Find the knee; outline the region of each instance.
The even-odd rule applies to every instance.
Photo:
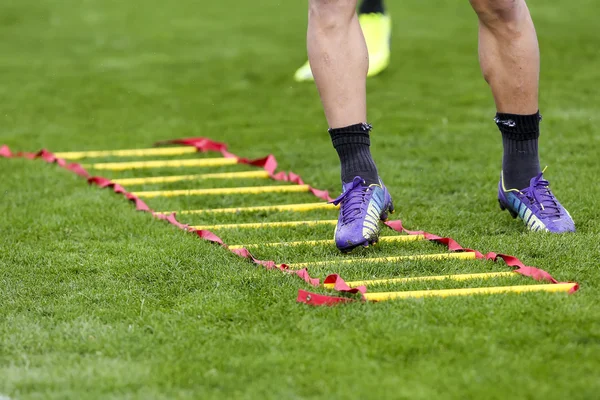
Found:
[[[495,30],[506,30],[511,31],[517,28],[519,22],[525,14],[526,8],[525,0],[469,0],[481,23]]]
[[[309,0],[309,18],[311,22],[317,24],[321,30],[333,30],[344,26],[350,23],[356,12],[356,0]]]

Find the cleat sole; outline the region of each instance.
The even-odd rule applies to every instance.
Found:
[[[357,244],[354,244],[350,246],[342,248],[338,247],[338,249],[341,253],[345,254],[349,254],[350,253],[355,249],[362,246],[363,248],[367,248],[370,246],[375,246],[378,242],[379,238],[378,236],[374,238],[369,240],[366,240]]]

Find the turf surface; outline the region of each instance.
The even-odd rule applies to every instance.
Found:
[[[86,186],[81,178],[55,167],[25,160],[0,160],[0,395],[15,399],[324,398],[596,398],[600,389],[599,222],[597,199],[598,96],[595,84],[600,79],[596,1],[581,0],[572,8],[557,0],[531,3],[541,43],[543,68],[541,108],[544,115],[541,150],[555,193],[570,210],[578,226],[577,234],[561,236],[527,233],[522,225],[498,210],[495,195],[502,146],[492,121],[493,103],[477,67],[476,23],[467,3],[410,0],[389,5],[395,24],[392,68],[369,82],[370,120],[375,126],[373,151],[405,225],[456,238],[463,246],[517,255],[528,264],[545,268],[559,279],[580,281],[582,290],[573,296],[542,294],[415,300],[314,309],[294,302],[298,288],[309,288],[296,278],[264,270],[135,210],[128,203],[108,191]],[[200,2],[25,0],[0,3],[0,97],[0,141],[17,150],[90,150],[145,147],[157,140],[203,135],[230,143],[232,152],[252,158],[275,152],[283,170],[294,170],[316,187],[338,191],[338,168],[314,86],[291,81],[292,71],[304,61],[305,5],[272,0]],[[333,260],[330,266],[311,269],[316,276],[339,271],[348,279],[506,270],[499,264],[469,261],[336,265],[340,256],[330,246],[257,250],[258,257],[287,261]],[[308,194],[150,199],[151,208],[200,208],[293,203],[315,201]],[[231,244],[331,238],[332,227],[217,232]],[[336,212],[321,211],[303,214],[285,213],[181,217],[184,222],[195,224],[334,218]],[[386,244],[351,255],[357,257],[441,252],[440,246],[417,242],[408,244]],[[258,180],[184,182],[168,188],[215,187],[266,183]],[[454,287],[454,283],[432,282],[381,287],[378,291]],[[192,169],[102,174],[112,177],[206,172]],[[470,286],[532,282],[519,277],[465,283]],[[131,189],[152,191],[156,186],[147,185]],[[226,166],[211,171],[240,170]]]

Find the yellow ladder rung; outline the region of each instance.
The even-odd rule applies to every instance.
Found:
[[[200,230],[209,230],[232,229],[255,229],[268,228],[291,227],[304,225],[305,226],[328,225],[336,225],[338,221],[336,220],[317,220],[315,221],[297,221],[275,222],[253,223],[230,224],[210,225],[203,225],[193,226],[193,228]]]
[[[460,259],[467,260],[476,259],[476,254],[473,252],[457,252],[455,253],[447,253],[420,255],[398,256],[371,258],[353,258],[338,260],[309,262],[286,264],[292,269],[299,269],[311,266],[320,266],[334,264],[370,263],[385,262],[392,262],[416,260],[431,260],[454,259]]]
[[[55,153],[55,155],[59,158],[70,160],[77,160],[85,158],[114,157],[131,157],[154,156],[169,156],[189,154],[197,152],[196,147],[171,147],[157,148],[135,149],[116,150],[96,151],[63,152]]]
[[[133,192],[133,194],[141,198],[171,197],[184,196],[222,195],[241,194],[254,194],[307,192],[311,189],[309,185],[275,185],[273,186],[237,187],[231,188],[194,189],[155,191],[151,191]]]
[[[334,209],[337,207],[327,203],[307,203],[305,204],[291,204],[285,205],[263,206],[248,207],[228,208],[205,209],[197,210],[166,211],[158,212],[162,214],[169,214],[176,212],[179,214],[199,214],[222,213],[237,213],[244,212],[267,211],[307,211],[323,209]]]
[[[291,246],[312,245],[310,246],[327,245],[334,245],[334,240],[310,240],[308,241],[294,241],[290,242],[268,243],[262,243],[243,245],[234,245],[228,247],[231,249],[249,248],[268,247]],[[404,242],[421,240],[425,239],[423,235],[404,235],[400,236],[385,236],[379,238],[379,242]]]
[[[386,301],[390,300],[412,298],[435,297],[465,296],[470,295],[493,294],[518,293],[535,292],[569,292],[574,289],[577,283],[562,283],[560,284],[526,285],[518,286],[489,287],[477,288],[448,289],[442,290],[424,290],[418,291],[367,293],[364,295],[367,300],[372,301]]]
[[[257,171],[228,172],[220,173],[214,173],[190,175],[167,176],[155,177],[113,179],[112,181],[121,185],[127,186],[147,184],[168,183],[197,180],[212,179],[244,179],[253,178],[266,179],[270,176],[268,172],[263,170]]]
[[[394,284],[415,282],[422,281],[452,280],[457,281],[481,279],[488,279],[500,277],[511,277],[519,275],[512,271],[510,272],[477,273],[471,274],[459,274],[451,275],[429,276],[424,276],[401,278],[380,279],[376,280],[369,280],[346,282],[349,287],[353,288],[361,286],[367,286],[387,284]],[[327,288],[333,288],[335,284],[323,284]]]
[[[237,159],[233,158],[199,158],[197,159],[171,160],[155,160],[147,161],[125,162],[103,163],[87,164],[81,165],[85,168],[89,168],[99,170],[105,170],[120,171],[138,169],[165,168],[170,167],[207,167],[232,165],[237,164]]]

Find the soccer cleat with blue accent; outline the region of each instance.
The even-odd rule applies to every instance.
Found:
[[[369,60],[368,76],[371,77],[379,74],[389,66],[390,62],[390,54],[391,32],[392,28],[390,15],[381,13],[367,13],[358,15],[359,22],[367,45]],[[314,81],[314,79],[309,62],[308,61],[295,72],[294,79],[298,82]]]
[[[334,236],[336,246],[343,252],[349,252],[360,245],[366,247],[377,242],[379,237],[379,221],[386,221],[389,213],[394,213],[394,206],[390,195],[383,183],[367,185],[361,177],[357,176],[351,182],[343,184],[343,193],[331,203],[340,206],[340,212]]]
[[[543,179],[543,171],[530,180],[530,186],[522,190],[512,189],[506,189],[502,174],[499,185],[498,201],[502,210],[508,210],[513,218],[519,217],[525,224],[529,230],[536,231],[543,231],[555,233],[575,232],[575,225],[569,213],[558,201],[549,188],[549,182]]]

